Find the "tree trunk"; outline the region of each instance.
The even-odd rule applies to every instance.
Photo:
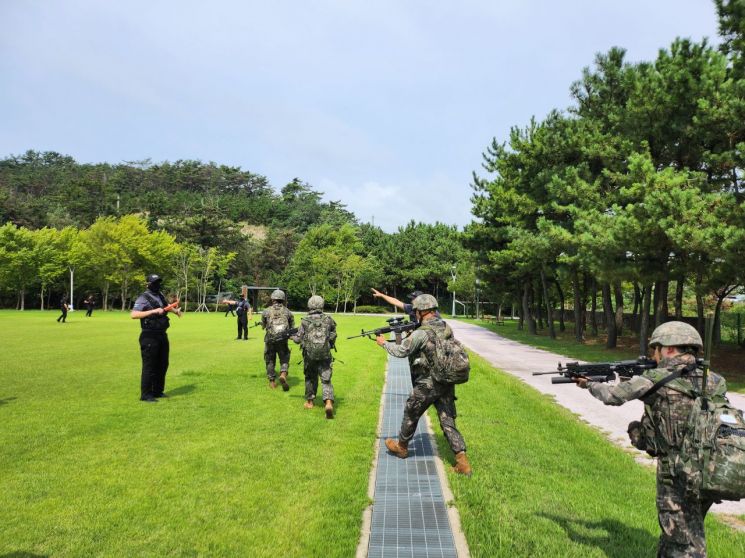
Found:
[[[603,310],[605,319],[607,335],[606,348],[615,348],[617,345],[617,332],[615,318],[612,305],[611,294],[611,287],[608,282],[603,283],[601,288],[602,294]]]
[[[617,336],[621,336],[623,329],[624,300],[622,287],[620,282],[616,282],[614,285],[614,294],[616,307],[615,310],[615,320],[616,332]]]
[[[641,301],[641,290],[638,283],[634,282],[633,285],[634,291],[633,300],[632,325],[634,331],[638,334],[639,330],[639,325],[638,318],[639,308]]]
[[[522,298],[523,316],[523,320],[527,325],[529,334],[537,335],[535,320],[531,314],[530,303],[530,294],[531,286],[530,281],[526,280],[523,284],[523,294]]]
[[[681,320],[683,316],[682,306],[684,290],[685,280],[684,276],[682,274],[678,278],[676,282],[676,289],[674,305],[675,319],[677,320]]]
[[[572,275],[572,280],[574,305],[575,337],[576,341],[580,343],[584,341],[584,334],[582,318],[581,314],[583,310],[582,305],[582,295],[578,272],[575,270]]]
[[[597,283],[595,279],[593,279],[591,289],[592,293],[591,304],[591,314],[590,319],[591,331],[591,335],[598,337],[597,308]]]
[[[536,289],[532,283],[531,285],[531,290],[535,295],[534,312],[537,317],[538,321],[538,330],[544,330],[543,315],[543,298],[541,289]]]
[[[651,295],[652,285],[648,283],[644,287],[644,294],[642,306],[641,320],[639,338],[639,347],[640,355],[647,355],[647,344],[649,331],[649,317],[651,302]]]
[[[553,318],[553,314],[552,305],[548,295],[548,291],[547,282],[545,276],[545,272],[541,269],[541,278],[543,294],[543,298],[546,306],[546,313],[549,332],[551,339],[556,339],[556,335]]]
[[[41,286],[40,297],[40,310],[43,311],[44,309],[44,302],[45,286],[43,285]]]
[[[669,286],[669,280],[665,279],[662,283],[661,290],[661,298],[660,323],[666,323],[669,319],[669,306],[668,302]]]
[[[554,279],[554,283],[557,289],[560,300],[559,328],[560,332],[564,332],[566,328],[564,320],[565,308],[565,297],[563,291],[559,282],[557,279]]]

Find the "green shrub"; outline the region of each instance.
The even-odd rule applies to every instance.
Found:
[[[381,306],[367,305],[356,306],[356,313],[363,313],[384,314],[389,312],[385,307]]]

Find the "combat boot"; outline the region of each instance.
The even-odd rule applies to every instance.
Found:
[[[270,380],[269,385],[270,388],[272,389],[276,389],[276,382],[274,380]]]
[[[333,417],[333,401],[329,399],[325,401],[325,410],[326,418],[328,419],[332,419]]]
[[[280,373],[279,380],[281,384],[284,391],[289,391],[290,387],[287,382],[287,373],[288,372],[284,371]]]
[[[465,450],[456,454],[455,455],[456,465],[452,468],[453,472],[465,475],[470,477],[472,473],[471,467],[466,455]]]
[[[404,459],[408,457],[408,443],[400,442],[390,438],[385,440],[385,444],[387,448],[391,453],[400,458]]]
[[[306,402],[304,404],[304,408],[307,409],[312,409],[314,408],[314,404],[313,400],[306,400]]]

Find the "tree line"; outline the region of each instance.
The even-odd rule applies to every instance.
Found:
[[[632,305],[641,350],[645,350],[649,329],[671,317],[682,318],[684,292],[694,292],[698,327],[702,331],[706,302],[710,299],[718,317],[725,298],[744,282],[745,230],[745,75],[743,2],[716,1],[723,41],[720,47],[678,38],[651,62],[628,63],[623,49],[615,48],[598,56],[571,87],[572,106],[511,130],[508,141],[493,141],[483,155],[483,173],[473,175],[473,213],[477,219],[466,229],[466,243],[477,256],[479,267],[496,293],[507,294],[521,309],[521,317],[528,330],[535,333],[537,316],[544,317],[553,337],[558,306],[563,321],[565,303],[573,307],[576,340],[584,339],[588,315],[594,318],[596,303],[605,313],[608,347],[615,347],[627,305]]]

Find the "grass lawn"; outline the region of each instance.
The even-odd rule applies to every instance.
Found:
[[[340,336],[334,383],[337,394],[337,419],[326,421],[320,406],[310,412],[303,409],[302,375],[297,348],[292,357],[290,393],[269,390],[264,376],[260,329],[249,329],[250,341],[235,341],[235,319],[218,314],[188,315],[171,326],[171,367],[167,380],[168,399],[152,405],[138,402],[140,362],[137,340],[139,324],[118,312],[97,312],[87,320],[81,312],[72,313],[68,324],[56,324],[57,312],[2,312],[0,323],[0,556],[148,556],[351,557],[357,547],[373,450],[386,354],[367,340],[346,341],[344,337],[383,323],[380,317],[338,317]],[[471,383],[458,387],[459,425],[467,441],[475,473],[471,479],[449,475],[473,557],[654,556],[657,535],[653,474],[545,397],[474,357]],[[708,529],[711,557],[745,556],[745,536],[711,520]],[[453,461],[438,428],[437,440],[445,460]]]
[[[650,468],[638,465],[631,455],[612,445],[597,431],[578,421],[574,415],[555,404],[552,400],[507,374],[498,371],[472,353],[471,381],[456,388],[458,396],[458,426],[465,437],[474,472],[470,479],[451,473],[449,479],[472,557],[603,557],[626,558],[655,557],[658,533],[655,504],[655,474]],[[706,526],[709,556],[724,558],[745,556],[745,533],[734,531],[709,515]],[[438,447],[445,460],[452,462],[452,455],[439,428],[435,426]],[[436,426],[436,414],[430,411],[430,417]]]
[[[325,420],[321,404],[311,411],[303,410],[304,392],[299,350],[294,347],[290,370],[291,391],[269,390],[264,370],[261,328],[249,329],[249,341],[236,341],[236,320],[219,314],[190,314],[179,320],[174,318],[170,329],[171,363],[165,387],[170,398],[153,405],[139,402],[140,359],[138,341],[139,323],[119,312],[70,313],[67,324],[56,324],[57,311],[1,311],[0,320],[0,555],[83,556],[231,556],[272,557],[353,556],[358,542],[374,445],[386,354],[367,340],[346,341],[343,337],[381,323],[381,318],[339,318],[339,353],[333,380],[337,396],[337,419]]]
[[[558,322],[556,323],[557,339],[550,339],[546,328],[537,335],[531,335],[525,330],[517,330],[518,320],[505,320],[504,324],[498,326],[494,321],[457,318],[457,319],[482,326],[504,337],[579,360],[600,362],[633,359],[639,357],[638,340],[634,337],[620,336],[617,349],[607,349],[603,346],[606,340],[604,336],[590,337],[582,344],[576,342],[572,324],[568,324],[566,332],[558,332]],[[725,377],[730,391],[745,393],[745,350],[730,344],[724,344],[714,347],[712,353],[712,369]]]

